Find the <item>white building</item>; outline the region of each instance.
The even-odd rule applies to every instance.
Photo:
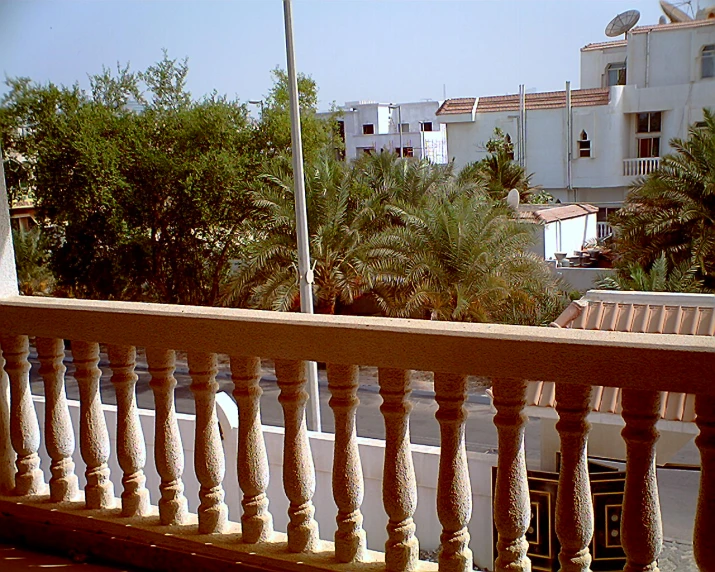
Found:
[[[702,108],[715,108],[715,19],[635,27],[627,35],[627,39],[590,44],[581,49],[581,89],[531,94],[466,98],[446,100],[437,112],[440,121],[446,123],[449,155],[458,168],[481,159],[487,154],[484,146],[497,126],[509,135],[514,144],[516,157],[533,176],[532,182],[543,187],[563,202],[582,202],[601,206],[600,219],[605,216],[605,207],[618,207],[624,199],[629,185],[636,176],[647,174],[658,165],[661,155],[671,152],[669,141],[675,137],[686,138],[689,126],[702,120]]]
[[[428,101],[394,104],[356,101],[347,103],[339,109],[340,115],[338,119],[341,134],[344,138],[345,154],[348,160],[356,158],[363,154],[377,152],[384,150],[408,157],[427,158],[435,163],[444,163],[448,162],[445,124],[435,115],[441,103],[437,101]],[[330,114],[320,114],[326,116]]]

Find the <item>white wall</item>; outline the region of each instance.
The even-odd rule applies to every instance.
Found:
[[[467,456],[471,482],[473,515],[469,528],[475,563],[481,567],[492,568],[492,513],[491,472],[497,461],[497,455],[469,452]],[[431,551],[438,548],[441,528],[436,512],[436,491],[440,453],[440,448],[412,444],[412,455],[417,480],[418,502],[414,519],[421,548]],[[365,483],[365,491],[362,510],[369,549],[384,551],[387,519],[382,503],[382,471],[384,460],[384,441],[359,437],[358,442]],[[334,439],[332,434],[309,432],[310,445],[316,472],[316,490],[313,500],[321,538],[333,541],[337,508],[332,497],[332,466]],[[226,461],[225,491],[230,520],[240,522],[240,492],[237,479],[238,410],[231,397],[221,392],[217,397],[217,410],[224,438],[223,444]],[[263,426],[270,471],[270,481],[267,492],[275,530],[286,532],[288,502],[282,483],[283,427]],[[177,414],[185,460],[183,480],[190,512],[197,511],[199,485],[193,469],[195,419],[192,415]],[[154,466],[154,410],[138,410],[147,448],[146,478],[152,504],[157,505],[160,480]],[[120,496],[122,472],[116,459],[116,406],[103,405],[111,444],[109,465],[116,498]],[[79,402],[70,400],[69,405],[77,445],[73,456],[81,488],[85,485],[84,466],[79,449]],[[43,441],[39,451],[46,482],[50,479],[49,462]],[[33,396],[41,428],[44,420],[45,397]]]
[[[555,252],[566,252],[569,256],[576,250],[580,250],[585,242],[597,238],[597,218],[595,213],[560,221],[554,221],[543,226],[543,240],[544,248],[542,257],[546,258],[555,259]]]
[[[400,146],[399,122],[409,123],[409,131],[402,134],[402,147],[413,147],[415,157],[423,157],[422,149],[423,141],[420,131],[420,122],[432,121],[433,132],[425,132],[425,137],[430,143],[424,147],[434,150],[426,155],[436,163],[446,163],[446,132],[442,128],[442,122],[435,114],[440,105],[439,101],[427,101],[396,104],[399,108],[385,103],[367,103],[356,101],[347,103],[342,107],[345,135],[346,158],[350,160],[359,157],[363,149],[373,149],[378,152],[383,149],[394,150]],[[374,135],[363,135],[363,124],[374,124]]]
[[[588,89],[606,87],[605,76],[607,66],[612,63],[618,63],[626,61],[627,51],[627,46],[615,46],[597,50],[582,49],[581,53],[580,68],[580,89]]]

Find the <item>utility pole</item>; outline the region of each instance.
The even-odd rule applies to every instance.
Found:
[[[293,41],[292,16],[291,0],[284,0],[284,14],[290,108],[294,185],[294,191],[297,237],[300,298],[301,313],[313,314],[313,300],[312,285],[314,281],[313,272],[310,266],[309,239],[307,217],[302,143],[300,119],[299,98]],[[307,412],[307,425],[310,430],[321,431],[319,393],[316,362],[307,362],[307,390],[309,397]]]

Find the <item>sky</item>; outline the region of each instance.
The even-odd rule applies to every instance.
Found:
[[[611,18],[623,10],[636,9],[641,12],[640,24],[655,24],[662,13],[656,0],[293,0],[295,49],[298,70],[313,77],[319,88],[320,110],[327,110],[333,102],[368,100],[386,102],[404,102],[447,98],[516,93],[521,82],[530,91],[562,90],[566,80],[579,87],[579,49],[588,43],[608,40],[603,31]],[[271,87],[271,69],[286,66],[282,0],[0,0],[0,67],[5,77],[27,76],[36,81],[88,86],[87,76],[120,63],[141,71],[161,58],[164,47],[172,58],[189,58],[188,88],[196,98],[215,90],[244,101],[262,99]]]

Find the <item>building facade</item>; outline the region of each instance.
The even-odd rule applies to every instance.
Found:
[[[581,89],[550,92],[446,100],[436,114],[446,124],[449,155],[458,168],[486,157],[485,144],[498,126],[514,141],[516,159],[533,175],[533,183],[541,186],[562,202],[586,202],[601,207],[603,214],[607,208],[621,206],[630,185],[637,176],[646,175],[658,166],[661,156],[671,152],[670,139],[687,138],[688,127],[701,121],[703,107],[715,107],[715,19],[637,27],[628,33],[626,39],[590,44],[581,49]]]
[[[345,103],[339,110],[338,124],[345,146],[345,158],[349,160],[357,158],[364,154],[385,151],[393,152],[400,156],[426,158],[435,163],[446,163],[448,159],[445,124],[435,115],[441,103],[437,101],[426,101],[394,104],[359,101]]]

